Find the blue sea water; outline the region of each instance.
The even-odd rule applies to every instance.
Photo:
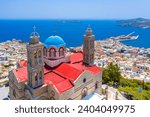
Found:
[[[83,41],[83,36],[85,33],[85,31],[89,24],[93,30],[94,35],[96,40],[103,40],[111,36],[126,35],[134,31],[136,33],[133,35],[140,35],[138,39],[136,40],[132,40],[121,42],[125,44],[133,46],[138,47],[150,48],[150,29],[146,29],[131,27],[124,27],[118,26],[119,22],[111,20],[0,20],[0,42],[3,42],[7,40],[11,40],[12,38],[19,39],[20,39],[27,42],[29,41],[29,37],[34,28],[31,28],[35,25],[37,27],[36,30],[40,35],[40,39],[43,43],[46,38],[47,38],[52,35],[58,35],[62,37],[66,43],[68,47],[73,47],[82,45]]]

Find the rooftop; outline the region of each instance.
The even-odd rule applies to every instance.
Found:
[[[103,71],[95,65],[93,66],[88,66],[84,65],[82,61],[83,55],[80,51],[79,53],[75,53],[70,55],[71,57],[71,62],[69,63],[63,63],[58,66],[55,68],[50,68],[45,66],[44,71],[44,83],[48,85],[54,85],[58,93],[62,93],[73,87],[73,82],[86,70],[93,73],[93,75],[97,75],[95,74],[99,73]],[[17,78],[18,82],[23,82],[27,81],[27,65],[27,61],[21,61],[20,66],[22,68],[19,68],[13,71],[15,75]]]

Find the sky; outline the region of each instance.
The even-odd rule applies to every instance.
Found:
[[[0,0],[0,19],[128,19],[141,17],[145,18],[150,19],[150,0]]]

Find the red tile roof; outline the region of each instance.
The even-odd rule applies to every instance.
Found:
[[[84,53],[81,52],[77,53],[71,54],[71,63],[79,62],[83,61],[83,54]]]
[[[91,66],[87,66],[81,63],[83,62],[80,62],[80,63],[72,64],[70,64],[71,66],[81,71],[87,70],[90,71],[95,75],[103,71],[95,65]]]
[[[72,88],[73,86],[69,80],[65,80],[55,85],[56,88],[60,94]]]
[[[45,84],[52,85],[56,85],[56,84],[61,82],[65,80],[64,78],[60,76],[53,72],[50,72],[44,75],[44,80]]]
[[[21,67],[23,68],[19,68],[15,70],[13,70],[13,72],[16,77],[18,81],[19,82],[23,82],[27,81],[28,77],[27,79],[27,68],[25,67]]]
[[[51,72],[44,75],[44,80],[45,84],[49,85],[53,85],[55,87],[59,94],[60,94],[68,90],[74,86],[69,82],[70,81],[66,79],[53,72]]]
[[[55,69],[54,71],[57,73],[70,80],[73,82],[77,79],[82,72],[82,71],[73,67],[66,63],[64,63],[62,64]]]
[[[103,71],[95,65],[94,66],[88,67],[87,66],[86,70],[93,72],[94,76],[95,75],[99,73]]]
[[[45,65],[44,72],[44,83],[48,85],[53,85],[56,89],[59,92],[57,93],[62,93],[73,87],[73,84],[72,84],[83,72],[85,70],[91,71],[93,74],[94,75],[101,72],[102,70],[96,66],[88,66],[84,65],[82,61],[83,59],[83,53],[79,52],[79,53],[72,54],[70,55],[71,59],[71,63],[63,63],[55,68],[47,68]],[[27,61],[21,61],[21,63],[18,63],[23,67],[13,71],[18,81],[19,82],[23,82],[27,81]]]

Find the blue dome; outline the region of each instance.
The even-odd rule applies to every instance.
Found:
[[[48,48],[52,46],[56,47],[54,48],[59,48],[61,46],[66,46],[66,44],[62,38],[58,36],[51,36],[49,37],[45,40],[44,45],[47,49]]]

